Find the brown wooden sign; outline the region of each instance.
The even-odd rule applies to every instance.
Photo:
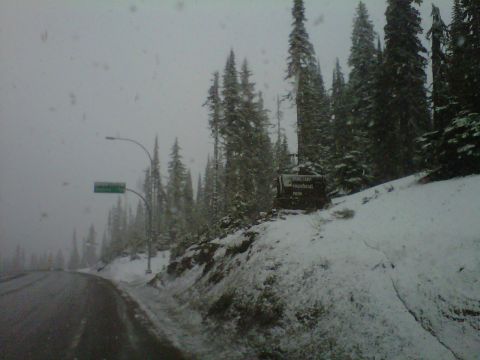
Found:
[[[326,192],[325,180],[323,176],[317,175],[280,174],[277,178],[277,195],[275,205],[281,208],[298,209],[322,208],[329,202]]]

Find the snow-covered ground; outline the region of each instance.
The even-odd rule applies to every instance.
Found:
[[[137,259],[131,260],[130,256],[121,257],[116,259],[103,268],[98,274],[117,283],[126,284],[144,283],[152,279],[156,273],[163,271],[169,263],[170,255],[170,251],[165,251],[159,252],[151,259],[151,266],[152,274],[146,274],[147,264],[147,258],[145,254],[139,254]],[[90,272],[95,273],[95,270]]]
[[[151,279],[144,274],[145,260],[131,262],[126,259],[118,259],[100,273],[116,282],[142,304],[162,334],[196,358],[326,359],[330,358],[407,359],[480,359],[480,175],[421,185],[411,176],[346,197],[334,199],[332,208],[308,214],[282,213],[260,224],[213,241],[192,247],[183,258],[166,268],[168,256],[160,253],[154,260],[159,272],[148,287],[144,285]]]
[[[131,260],[129,256],[117,258],[99,271],[95,269],[81,269],[80,272],[87,273],[105,278],[116,284],[119,290],[135,300],[156,328],[151,330],[160,338],[165,338],[185,353],[187,357],[202,359],[241,359],[249,350],[237,347],[224,342],[228,339],[211,339],[209,334],[205,332],[201,316],[196,312],[181,306],[175,300],[172,294],[162,291],[155,287],[148,285],[158,274],[164,272],[169,263],[170,251],[163,251],[158,253],[151,260],[152,274],[146,274],[147,264],[147,258],[145,254],[140,254],[138,259]]]

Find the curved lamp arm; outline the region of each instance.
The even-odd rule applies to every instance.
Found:
[[[127,138],[115,137],[110,136],[106,136],[105,139],[110,140],[118,140],[131,142],[141,147],[147,155],[149,159],[151,164],[153,164],[153,159],[151,155],[147,149],[140,143],[132,139]]]

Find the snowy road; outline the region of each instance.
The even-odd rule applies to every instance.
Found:
[[[87,275],[63,272],[36,272],[6,281],[0,282],[0,359],[9,359],[182,359],[180,352],[167,343],[159,342],[147,329],[148,323],[132,301],[122,296],[117,289],[105,280]]]

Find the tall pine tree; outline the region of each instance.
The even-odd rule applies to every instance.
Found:
[[[371,131],[373,123],[374,98],[375,86],[376,56],[377,55],[374,43],[375,33],[366,7],[364,3],[360,1],[357,8],[353,23],[353,29],[351,38],[352,42],[348,64],[351,68],[348,85],[348,91],[351,98],[351,109],[353,140],[354,142],[353,147],[362,155],[358,160],[362,166],[371,172],[372,162],[372,136]]]
[[[210,156],[208,156],[204,173],[203,187],[202,206],[204,212],[205,218],[205,223],[209,228],[213,228],[215,226],[217,218],[215,214],[217,208],[215,207],[216,199],[214,195],[214,171],[212,162]]]
[[[256,113],[252,121],[253,127],[253,136],[251,140],[252,145],[251,160],[253,172],[254,186],[255,191],[250,194],[254,206],[250,215],[253,218],[257,216],[259,212],[271,209],[273,198],[272,185],[275,171],[274,166],[274,160],[273,147],[268,133],[269,121],[267,111],[264,107],[263,96],[259,92],[256,104]]]
[[[378,37],[374,81],[373,106],[372,118],[373,122],[370,129],[372,150],[371,153],[373,164],[372,169],[373,181],[378,184],[393,179],[397,176],[397,165],[398,161],[396,129],[392,125],[389,118],[389,111],[387,107],[389,100],[386,90],[388,87],[388,77],[386,73],[382,49],[380,40]]]
[[[338,59],[337,58],[335,69],[333,75],[331,100],[332,108],[332,115],[335,149],[333,173],[330,181],[335,186],[335,190],[341,193],[351,193],[357,191],[366,186],[368,182],[368,169],[363,156],[364,150],[361,149],[360,131],[354,127],[351,110],[351,94],[345,82]]]
[[[352,136],[351,131],[351,127],[349,123],[349,110],[347,100],[346,86],[344,76],[338,59],[337,57],[332,77],[331,109],[334,139],[334,149],[336,162],[341,161],[346,155],[351,144],[351,140]]]
[[[479,88],[480,80],[480,66],[478,60],[480,53],[480,5],[478,1],[466,0],[455,0],[450,34],[448,75],[451,95],[453,99],[450,103],[450,111],[455,114],[443,132],[437,148],[439,168],[431,174],[432,178],[440,179],[480,172],[480,92]]]
[[[420,13],[413,5],[414,2],[420,4],[421,0],[389,0],[386,12],[384,63],[388,98],[388,114],[390,125],[395,131],[396,136],[395,151],[398,157],[397,170],[397,176],[403,176],[411,173],[416,170],[418,166],[415,160],[416,147],[415,139],[429,129],[430,125],[427,103],[425,83],[426,79],[425,69],[427,61],[423,55],[426,51],[418,36],[422,33]]]
[[[180,153],[180,148],[177,137],[172,147],[168,169],[169,177],[167,187],[167,210],[166,215],[169,234],[170,244],[176,244],[179,238],[183,235],[185,231],[184,210],[183,205],[186,170],[182,161],[182,157]]]
[[[235,204],[233,204],[239,217],[250,216],[257,210],[256,197],[258,193],[257,182],[259,175],[260,160],[262,156],[268,156],[268,154],[262,154],[260,149],[263,130],[263,118],[260,111],[262,111],[255,102],[256,98],[254,84],[251,80],[251,73],[246,58],[242,64],[240,75],[240,100],[238,112],[239,116],[239,120],[236,132],[239,139],[238,158],[238,182],[239,186],[235,195]],[[247,213],[242,214],[238,211],[240,203]]]
[[[310,103],[308,113],[311,118],[311,126],[309,130],[310,134],[309,138],[310,142],[309,148],[313,150],[309,158],[320,166],[320,172],[326,175],[331,172],[333,165],[333,138],[332,129],[330,121],[330,101],[325,88],[319,62],[315,61],[310,67],[311,82],[310,86],[311,90],[311,96],[307,98]]]
[[[360,1],[358,5],[354,19],[351,39],[352,43],[350,50],[350,55],[348,60],[348,64],[351,68],[349,79],[349,85],[352,97],[352,109],[354,121],[360,125],[362,129],[367,129],[370,121],[372,109],[372,100],[374,85],[374,78],[376,55],[376,51],[374,42],[375,38],[375,33],[366,7],[364,3]]]
[[[445,128],[454,114],[453,110],[455,106],[451,100],[448,81],[448,66],[446,50],[448,43],[448,29],[441,17],[439,8],[432,4],[432,25],[430,29],[427,33],[427,39],[431,40],[432,83],[430,102],[431,102],[433,126],[432,131],[424,134],[419,140],[424,163],[427,168],[436,168],[438,165],[438,158],[439,142]]]
[[[312,66],[315,62],[315,55],[313,46],[310,41],[305,26],[306,19],[305,14],[305,9],[303,0],[294,0],[292,11],[293,22],[292,25],[293,28],[289,36],[289,46],[287,62],[287,72],[286,79],[291,80],[293,88],[289,95],[296,105],[298,148],[298,158],[300,162],[316,160],[311,158],[313,153],[311,150],[312,143],[308,140],[312,132],[313,121],[310,114],[312,113],[310,98],[313,94],[310,88],[311,84],[311,72]]]
[[[480,63],[478,60],[480,57],[480,2],[477,0],[461,0],[461,9],[459,10],[462,21],[457,38],[457,48],[461,47],[463,54],[463,84],[460,84],[461,89],[458,96],[463,110],[473,113],[480,114]]]
[[[207,211],[204,207],[204,199],[205,195],[204,188],[201,175],[198,175],[197,186],[194,213],[195,230],[199,233],[203,232],[203,228],[205,227],[207,218],[206,217],[206,211]]]
[[[224,203],[227,210],[232,208],[235,198],[239,191],[239,157],[242,147],[242,140],[238,133],[240,126],[240,112],[239,114],[240,98],[239,94],[240,88],[238,80],[238,73],[236,67],[235,56],[232,49],[226,63],[223,78],[222,94],[223,98],[222,104],[223,114],[220,130],[224,142],[225,158],[225,171]]]
[[[193,194],[193,190],[192,179],[190,169],[186,173],[185,180],[183,186],[183,202],[182,206],[184,210],[185,230],[189,233],[193,233],[195,230],[195,203]]]
[[[433,120],[433,130],[438,131],[443,131],[448,122],[449,115],[446,111],[449,103],[449,94],[448,89],[446,47],[448,44],[448,29],[441,17],[439,8],[432,4],[432,26],[427,34],[427,38],[431,40],[432,83],[432,91],[431,96]]]
[[[212,201],[212,211],[211,218],[213,224],[216,224],[219,218],[219,174],[220,152],[220,128],[222,125],[222,102],[220,97],[219,78],[219,73],[215,71],[211,87],[208,92],[207,102],[204,105],[208,106],[209,112],[209,125],[214,142],[213,166]]]
[[[152,226],[155,233],[157,243],[161,246],[165,244],[161,244],[165,231],[165,217],[166,195],[161,179],[160,166],[158,144],[158,136],[156,136],[155,139],[153,155],[153,162],[152,177],[154,192],[155,200],[153,208],[153,222]]]

